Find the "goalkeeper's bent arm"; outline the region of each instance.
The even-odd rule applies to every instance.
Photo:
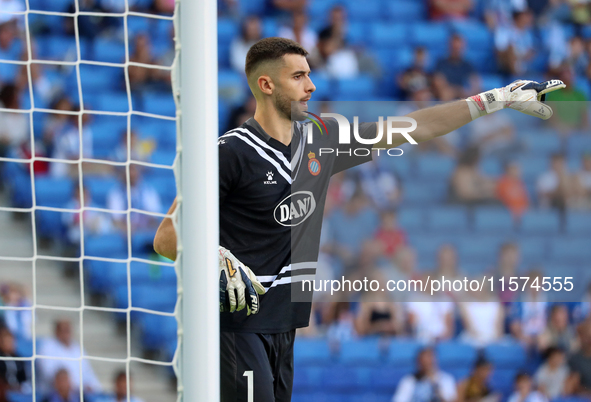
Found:
[[[164,218],[157,231],[155,236],[153,246],[155,251],[159,254],[174,261],[177,256],[177,241],[176,232],[174,228],[172,218]],[[166,214],[171,215],[175,211],[177,204],[176,198]]]

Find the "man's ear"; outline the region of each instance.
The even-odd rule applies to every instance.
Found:
[[[260,90],[263,94],[268,95],[272,95],[274,89],[274,85],[273,81],[270,76],[266,75],[265,75],[258,77],[257,83]]]

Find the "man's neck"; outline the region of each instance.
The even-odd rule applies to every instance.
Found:
[[[280,117],[276,110],[264,110],[257,107],[254,118],[261,126],[269,136],[282,143],[287,146],[291,143],[292,136],[291,125],[291,121],[284,118]]]

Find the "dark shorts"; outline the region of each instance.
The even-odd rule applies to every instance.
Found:
[[[294,369],[293,364],[293,348],[295,336],[295,330],[283,333],[272,334],[220,332],[221,398],[221,402],[291,402]],[[249,394],[254,395],[249,400]]]

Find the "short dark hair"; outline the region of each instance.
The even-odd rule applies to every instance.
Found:
[[[245,68],[246,75],[249,76],[256,68],[261,63],[267,61],[280,60],[285,54],[296,54],[304,56],[308,56],[308,53],[301,45],[294,41],[289,39],[277,37],[268,37],[260,40],[253,45],[252,45],[247,54]]]

